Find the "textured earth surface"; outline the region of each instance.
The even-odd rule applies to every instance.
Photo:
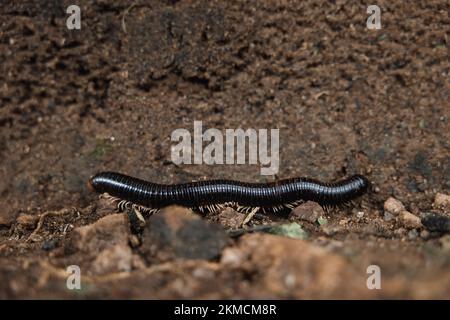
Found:
[[[373,31],[366,28],[368,2],[337,1],[130,1],[94,0],[77,1],[81,8],[81,30],[66,29],[66,9],[73,1],[5,0],[0,11],[0,298],[429,298],[450,298],[450,238],[448,231],[450,180],[450,119],[449,2],[444,0],[432,0],[424,2],[380,1],[382,29]],[[265,182],[280,178],[303,176],[329,181],[357,173],[366,175],[373,185],[369,194],[349,206],[325,211],[310,202],[292,213],[256,217],[242,228],[243,215],[229,209],[214,215],[201,216],[179,207],[168,208],[149,218],[141,234],[131,233],[129,217],[88,191],[85,183],[92,174],[104,170],[113,170],[163,184],[218,178]],[[202,121],[204,129],[280,128],[280,170],[276,177],[262,176],[258,165],[176,165],[171,162],[171,132],[179,127],[193,132],[193,121]],[[66,285],[69,265],[79,265],[81,272],[81,290],[69,290]],[[368,290],[369,265],[381,267],[381,290]],[[432,213],[443,219],[435,228],[421,222]]]

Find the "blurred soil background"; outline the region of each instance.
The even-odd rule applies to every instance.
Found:
[[[0,298],[450,298],[450,68],[449,53],[450,37],[449,2],[445,0],[415,1],[380,1],[382,30],[366,29],[368,1],[146,1],[80,0],[81,30],[66,29],[67,7],[75,1],[40,0],[2,1],[0,16]],[[242,228],[243,215],[231,209],[203,217],[182,208],[168,208],[150,218],[141,235],[131,233],[128,218],[87,190],[85,183],[91,175],[104,170],[118,171],[155,182],[174,183],[220,178],[265,182],[280,178],[303,176],[330,181],[356,173],[367,175],[372,184],[371,192],[350,206],[326,211],[309,202],[290,213],[256,217]],[[174,165],[170,159],[171,132],[179,127],[192,131],[194,120],[202,121],[204,129],[280,128],[280,170],[277,177],[261,176],[258,165]],[[66,267],[80,265],[82,276],[82,290],[68,290]],[[366,285],[368,265],[378,265],[381,270],[381,290],[369,290]]]

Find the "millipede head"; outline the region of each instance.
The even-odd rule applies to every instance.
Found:
[[[94,176],[93,176],[87,181],[86,185],[88,189],[92,192],[96,192],[96,189],[95,189],[93,180]]]

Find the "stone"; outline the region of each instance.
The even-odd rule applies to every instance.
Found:
[[[110,273],[128,271],[132,270],[133,256],[131,248],[128,244],[130,233],[126,216],[123,214],[113,214],[104,217],[92,224],[76,228],[72,232],[70,240],[65,249],[66,252],[74,254],[74,258],[80,261],[81,267],[90,274],[99,275]]]
[[[449,208],[450,206],[450,195],[445,194],[441,193],[437,193],[435,196],[434,202],[434,206],[438,208]]]
[[[417,239],[419,235],[418,231],[415,229],[413,229],[409,231],[408,234],[408,239],[413,240]]]
[[[394,215],[396,215],[398,214],[405,209],[404,205],[398,200],[392,197],[391,197],[387,199],[384,204],[384,210]]]
[[[266,232],[277,235],[291,238],[296,239],[307,239],[309,235],[308,234],[302,227],[302,226],[297,223],[293,222],[294,223],[275,225],[265,230],[264,232]]]
[[[430,231],[442,232],[443,233],[450,232],[450,218],[447,217],[442,215],[432,213],[424,216],[421,221],[425,228],[429,230]]]
[[[384,221],[388,222],[393,220],[395,219],[394,215],[387,211],[386,210],[383,217]]]
[[[343,257],[330,252],[326,249],[306,241],[293,239],[266,234],[257,233],[243,235],[239,241],[237,249],[241,252],[224,253],[221,263],[234,268],[239,266],[245,274],[257,275],[256,287],[253,292],[263,292],[267,295],[282,298],[294,297],[311,298],[319,297],[324,298],[338,294],[342,298],[358,297],[359,293],[367,296],[367,291],[365,273],[355,271],[353,266]],[[349,289],[344,292],[341,290],[343,286]],[[229,253],[233,258],[228,257]]]
[[[238,212],[232,208],[231,207],[227,207],[227,208],[220,213],[219,213],[218,217],[220,224],[224,226],[226,228],[233,229],[237,229],[241,227],[243,222],[245,218],[245,215]]]
[[[289,217],[290,220],[300,220],[307,221],[311,223],[315,223],[318,219],[320,217],[324,215],[325,215],[325,213],[323,209],[318,203],[310,201],[308,201],[293,209],[290,214]]]
[[[319,217],[317,220],[318,224],[321,226],[323,226],[327,224],[328,222],[328,220],[327,219],[323,217]]]
[[[116,244],[101,251],[94,260],[92,264],[92,272],[95,274],[100,274],[111,273],[116,272],[131,271],[133,263],[133,258],[131,248],[120,244]]]
[[[420,218],[405,210],[403,210],[398,214],[399,221],[403,226],[410,229],[419,228],[423,225],[422,224]]]
[[[420,233],[420,237],[423,239],[427,240],[430,236],[430,232],[426,230],[422,230]]]
[[[218,224],[207,222],[186,208],[172,206],[162,210],[157,214],[150,217],[143,234],[143,242],[139,250],[146,261],[150,263],[167,261],[179,259],[200,259],[211,260],[219,257],[223,249],[228,244],[228,236],[222,226]]]

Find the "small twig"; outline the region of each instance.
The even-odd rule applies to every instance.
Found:
[[[121,23],[124,33],[127,33],[125,19],[126,15],[135,7],[138,1],[139,0],[136,0],[126,9],[122,17]]]
[[[259,225],[247,228],[241,228],[237,229],[229,230],[227,232],[230,237],[238,237],[246,233],[248,233],[262,231],[273,228],[276,224],[272,224],[268,225]]]
[[[253,208],[251,212],[247,214],[243,221],[241,225],[242,227],[246,225],[253,217],[255,214],[259,209],[259,207],[254,207],[256,208]]]

